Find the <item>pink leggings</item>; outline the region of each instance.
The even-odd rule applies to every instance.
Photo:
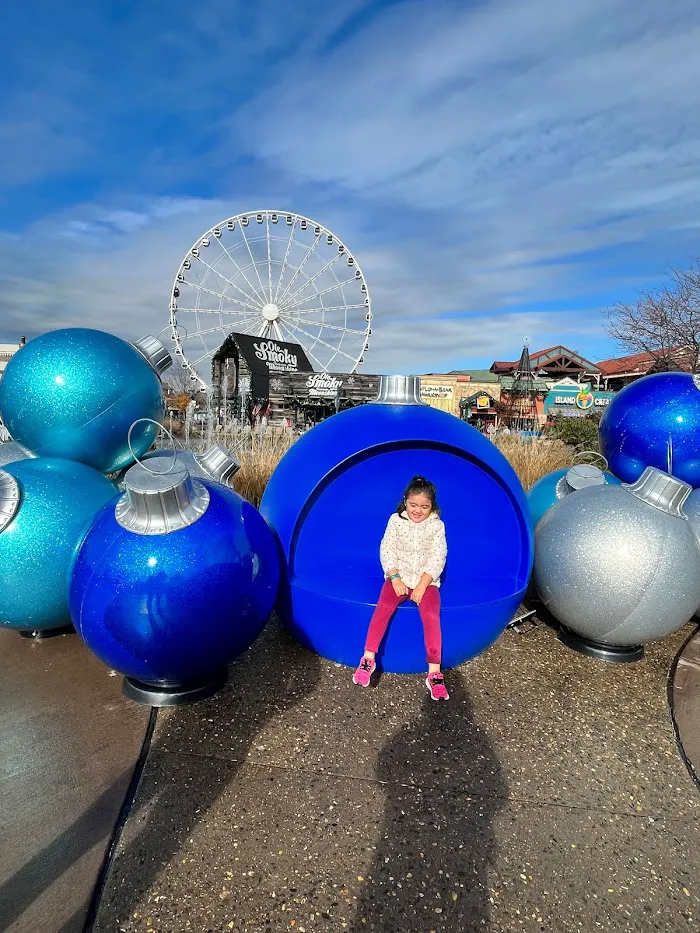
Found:
[[[418,608],[423,625],[427,659],[428,664],[441,664],[440,596],[438,587],[431,585],[427,588]],[[377,653],[390,621],[399,605],[409,599],[412,589],[407,596],[397,596],[390,581],[386,580],[380,594],[377,606],[370,623],[365,646],[365,650]]]

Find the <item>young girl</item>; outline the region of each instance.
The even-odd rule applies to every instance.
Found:
[[[353,676],[354,683],[367,688],[376,666],[375,655],[386,632],[389,623],[399,604],[410,598],[417,605],[423,625],[428,667],[428,675],[425,682],[433,700],[447,700],[449,696],[440,667],[441,655],[440,600],[439,591],[440,577],[445,565],[447,550],[444,525],[439,516],[435,486],[420,475],[410,481],[396,512],[390,518],[381,543],[380,558],[385,578],[376,609],[369,626],[364,654]]]

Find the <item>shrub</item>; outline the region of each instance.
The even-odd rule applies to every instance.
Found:
[[[599,440],[598,435],[599,417],[595,414],[579,418],[557,417],[549,430],[548,436],[570,446],[588,450],[599,451]]]

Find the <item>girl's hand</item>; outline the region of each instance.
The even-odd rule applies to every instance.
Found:
[[[411,599],[415,604],[419,606],[425,593],[426,587],[419,583],[413,590],[411,595]]]
[[[399,578],[397,578],[391,581],[395,594],[400,597],[408,595],[408,588],[404,582]]]

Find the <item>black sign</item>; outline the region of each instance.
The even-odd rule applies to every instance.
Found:
[[[237,333],[232,335],[253,376],[271,376],[277,374],[283,374],[314,371],[302,347],[298,344],[282,342],[266,337],[256,337]]]

